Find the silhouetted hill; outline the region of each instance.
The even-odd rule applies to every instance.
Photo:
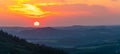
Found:
[[[20,37],[28,39],[26,40],[34,43],[43,44],[44,44],[48,46],[59,47],[65,48],[64,49],[64,50],[71,53],[72,54],[120,54],[120,40],[119,42],[120,38],[120,26],[71,26],[67,27],[52,27],[36,28],[14,28],[16,29],[12,28],[1,28],[7,31],[8,30],[9,30],[8,32],[12,33],[19,36]],[[25,51],[26,53],[26,50]]]
[[[41,38],[39,39],[43,38],[42,39],[46,38],[46,39],[50,38],[57,39],[61,38],[74,36],[79,35],[80,35],[80,32],[76,31],[71,31],[73,30],[69,31],[71,30],[62,30],[49,27],[44,27],[46,28],[41,28],[28,30],[25,30],[18,33],[16,34],[18,35],[26,37],[36,38]],[[35,37],[33,37],[33,36],[34,36]]]
[[[2,31],[1,29],[0,31],[0,54],[66,54],[63,50],[50,47],[49,47],[42,45],[34,44],[30,43],[23,39],[21,39],[17,37]]]
[[[83,26],[77,25],[73,25],[73,26],[61,27],[55,27],[56,29],[69,30],[77,30],[87,28],[91,26]]]
[[[26,30],[21,31],[16,34],[17,35],[20,37],[21,37],[25,38],[31,42],[37,43],[41,44],[42,43],[52,46],[50,45],[55,46],[56,46],[60,47],[58,46],[62,47],[60,46],[65,47],[71,47],[79,45],[94,44],[100,43],[109,42],[116,40],[116,41],[120,39],[120,27],[118,26],[70,26],[72,27],[67,27],[63,28],[61,27],[57,28],[51,27],[38,28]],[[66,29],[69,28],[71,29]]]
[[[19,37],[27,39],[27,41],[30,41],[31,42],[40,44],[43,43],[47,45],[61,47],[72,47],[80,45],[95,44],[103,43],[108,42],[116,41],[120,39],[120,26],[80,26],[79,25],[75,26],[61,27],[52,27],[36,28],[23,28],[25,27],[21,28],[23,27],[18,28],[18,27],[14,29],[14,27],[12,28],[2,28],[7,31],[8,29],[9,31],[9,32],[14,34],[15,35],[19,36]]]

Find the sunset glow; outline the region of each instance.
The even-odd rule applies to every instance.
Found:
[[[35,23],[34,21],[34,26],[37,27],[41,24],[37,21]]]
[[[12,12],[13,12],[17,14],[21,14],[25,16],[27,16],[33,18],[39,18],[47,13],[41,10],[41,9],[34,5],[30,4],[21,4],[19,5],[14,5],[9,7],[9,8],[11,11]]]
[[[12,25],[27,26],[31,26],[31,25],[35,20],[40,21],[42,21],[43,26],[58,26],[75,25],[73,24],[82,25],[99,25],[97,24],[102,25],[115,24],[119,24],[120,16],[119,17],[120,13],[120,0],[0,0],[0,25]],[[24,24],[25,22],[26,24],[26,25]],[[15,21],[16,23],[13,22]],[[67,20],[67,24],[66,22]]]

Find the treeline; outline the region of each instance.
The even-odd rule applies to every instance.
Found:
[[[27,42],[25,39],[21,39],[16,36],[14,36],[5,32],[2,30],[0,30],[0,54],[68,54],[61,49],[55,48],[54,48],[43,45],[35,44]]]

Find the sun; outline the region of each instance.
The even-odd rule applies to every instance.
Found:
[[[40,25],[40,24],[37,20],[35,23],[34,21],[34,26],[37,27],[41,26]]]

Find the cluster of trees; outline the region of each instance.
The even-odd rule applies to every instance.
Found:
[[[35,44],[27,42],[25,39],[21,39],[17,37],[7,33],[1,30],[0,31],[0,54],[68,54],[61,49],[55,48],[54,48],[43,45]]]

